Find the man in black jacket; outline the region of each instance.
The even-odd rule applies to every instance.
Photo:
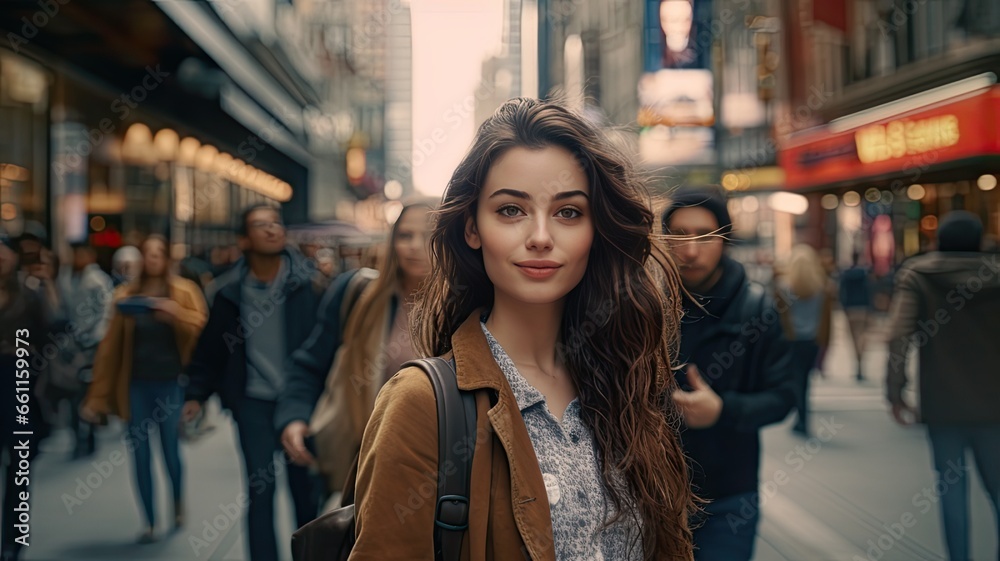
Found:
[[[940,504],[945,540],[951,561],[969,559],[969,467],[965,452],[971,449],[981,479],[996,513],[997,533],[1000,537],[1000,409],[996,406],[1000,391],[1000,349],[996,337],[1000,321],[1000,260],[996,254],[980,252],[983,226],[977,215],[964,211],[952,211],[941,219],[938,230],[938,250],[906,260],[897,274],[891,314],[887,384],[887,399],[896,422],[906,425],[918,420],[926,424],[937,478],[933,493],[925,493],[923,502],[929,510],[932,501]],[[907,360],[911,346],[918,348],[920,412],[904,399],[903,391],[907,383]]]
[[[218,393],[224,407],[230,410],[237,425],[247,481],[248,491],[237,502],[247,510],[250,561],[277,561],[279,557],[274,525],[274,496],[277,476],[284,470],[287,474],[298,526],[303,525],[317,516],[320,488],[318,479],[304,467],[288,463],[286,456],[277,461],[275,455],[281,448],[274,421],[278,399],[286,383],[287,364],[293,351],[304,342],[312,330],[319,297],[312,285],[314,269],[297,251],[286,246],[285,230],[277,209],[266,205],[254,205],[244,211],[238,234],[245,256],[231,269],[216,279],[207,291],[211,296],[211,312],[187,369],[188,379],[183,416],[186,421],[197,417],[205,401],[214,393]]]
[[[759,428],[783,420],[795,403],[795,385],[789,366],[790,349],[782,334],[778,311],[762,287],[748,281],[743,266],[726,256],[724,236],[732,230],[725,200],[711,192],[682,190],[675,193],[662,219],[665,233],[691,239],[671,240],[672,253],[678,265],[684,286],[696,301],[685,298],[685,314],[681,328],[680,362],[687,365],[673,399],[680,408],[687,428],[681,432],[685,449],[691,460],[695,492],[712,502],[706,508],[707,516],[694,531],[697,561],[738,561],[751,559],[759,520],[758,477],[760,455]]]

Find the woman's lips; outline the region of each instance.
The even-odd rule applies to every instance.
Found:
[[[527,276],[536,279],[542,279],[550,277],[557,272],[561,265],[550,262],[542,262],[528,261],[530,262],[515,263],[519,270]]]

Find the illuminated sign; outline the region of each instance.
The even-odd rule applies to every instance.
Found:
[[[858,157],[862,163],[879,162],[957,145],[960,137],[958,116],[949,114],[918,120],[898,120],[862,128],[855,133],[855,141]]]

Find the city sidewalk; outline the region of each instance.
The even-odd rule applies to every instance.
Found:
[[[237,561],[246,559],[244,544],[245,514],[238,506],[238,496],[244,491],[242,459],[239,454],[231,421],[213,406],[212,418],[217,428],[201,440],[191,444],[182,444],[186,509],[186,526],[178,531],[167,533],[172,519],[169,480],[163,468],[158,439],[153,442],[159,542],[147,545],[135,544],[144,523],[133,489],[132,462],[121,439],[120,425],[101,430],[97,454],[84,460],[69,461],[69,434],[62,430],[43,444],[43,452],[33,466],[31,544],[23,557],[28,561],[108,561],[112,560]],[[276,525],[284,559],[291,560],[289,547],[293,516],[286,484],[282,480],[278,485]],[[124,455],[124,462],[117,466],[112,462],[120,462],[118,454]]]
[[[876,321],[867,339],[865,370],[868,380],[859,384],[854,378],[853,348],[842,313],[835,313],[832,345],[824,364],[826,379],[813,377],[811,392],[813,437],[807,440],[791,433],[792,416],[783,423],[766,429],[763,434],[764,455],[761,468],[762,521],[755,560],[762,561],[917,561],[945,559],[938,504],[932,502],[934,481],[926,432],[921,426],[900,427],[891,419],[883,395],[887,356],[883,321]],[[993,513],[978,477],[972,477],[970,496],[972,559],[985,561],[995,559],[997,548]]]

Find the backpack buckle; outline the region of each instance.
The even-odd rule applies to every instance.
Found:
[[[457,531],[462,531],[468,528],[469,498],[457,495],[443,495],[438,500],[436,507],[435,525],[446,530]]]

